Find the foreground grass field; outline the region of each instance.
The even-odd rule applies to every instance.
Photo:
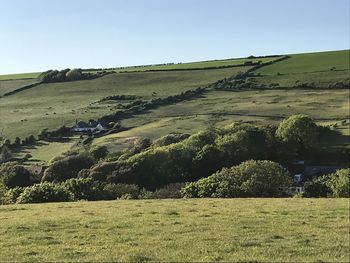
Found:
[[[123,200],[104,202],[87,202],[0,206],[0,261],[89,261],[93,262],[124,261],[173,261],[227,261],[236,262],[240,261],[293,262],[350,262],[349,248],[349,199],[192,199],[184,200]]]

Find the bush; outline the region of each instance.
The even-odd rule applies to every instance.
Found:
[[[311,181],[305,183],[304,196],[307,197],[350,197],[350,169],[342,169],[332,174],[326,175],[316,178]]]
[[[4,184],[5,186],[9,188],[30,186],[33,182],[34,181],[33,176],[24,166],[18,165],[16,163],[12,162],[8,162],[0,166],[0,179]]]
[[[10,149],[7,147],[9,146],[3,145],[0,150],[0,163],[3,163],[9,161],[12,157],[12,153]]]
[[[16,188],[9,189],[4,193],[3,198],[3,204],[12,204],[16,203],[19,196],[23,193],[24,189],[25,188],[19,187],[14,187]]]
[[[25,188],[23,192],[20,195],[17,200],[18,203],[34,203],[55,202],[59,202],[74,201],[74,195],[63,186],[59,184],[55,184],[50,182],[45,182],[40,184],[36,184],[30,187]]]
[[[161,199],[170,198],[181,198],[181,192],[180,192],[182,188],[186,184],[182,183],[171,183],[173,184],[169,184],[162,188],[156,190],[153,194],[153,198]]]
[[[137,185],[131,184],[115,184],[109,183],[111,184],[107,184],[103,185],[102,192],[103,190],[104,199],[111,200],[113,200],[127,196],[129,198],[124,198],[127,199],[137,199],[140,193],[140,189]]]
[[[46,169],[43,176],[42,181],[58,182],[62,182],[68,179],[77,177],[80,170],[90,168],[94,164],[94,160],[91,156],[84,154],[74,156],[70,156],[62,159],[55,162]]]
[[[108,150],[106,146],[98,146],[96,147],[92,149],[91,149],[89,153],[93,156],[94,159],[99,160],[105,158],[108,154]]]
[[[276,136],[282,140],[282,141],[296,146],[298,150],[303,151],[307,149],[313,148],[317,140],[319,134],[319,130],[317,126],[313,120],[307,115],[300,114],[298,115],[294,115],[284,120],[280,123],[276,132]]]
[[[284,195],[284,188],[290,185],[291,182],[287,172],[283,167],[276,163],[271,161],[257,161],[251,160],[230,168],[225,168],[206,178],[200,179],[199,181],[187,184],[181,191],[182,195],[185,197],[278,197]]]
[[[74,198],[74,200],[99,200],[104,198],[102,197],[101,196],[101,188],[98,183],[95,183],[92,179],[88,178],[74,178],[67,180],[61,184],[63,187],[73,194]]]

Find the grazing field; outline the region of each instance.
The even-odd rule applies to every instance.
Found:
[[[350,70],[344,70],[340,71],[317,72],[305,73],[286,74],[278,75],[269,75],[252,78],[261,83],[268,85],[274,83],[278,83],[280,87],[290,88],[302,83],[315,83],[317,88],[327,88],[331,85],[335,83],[340,82],[346,83],[350,86]]]
[[[123,200],[103,202],[87,202],[0,206],[0,224],[1,240],[0,261],[68,261],[95,262],[126,261],[142,262],[147,261],[189,261],[194,262],[225,261],[236,262],[240,261],[269,262],[349,262],[350,257],[349,214],[349,199],[190,199],[192,200]]]
[[[31,73],[26,73],[12,74],[0,75],[0,80],[9,80],[26,79],[34,79],[38,77],[41,73],[42,72],[33,72]]]
[[[181,72],[176,71],[115,74],[111,74],[101,78],[89,80],[59,83],[42,84],[35,87],[1,99],[0,110],[2,116],[0,124],[0,130],[3,129],[3,134],[13,140],[16,136],[23,137],[33,134],[36,135],[44,128],[57,128],[62,125],[70,125],[74,123],[76,119],[86,120],[100,117],[116,109],[116,104],[91,104],[107,96],[121,94],[137,95],[146,100],[159,97],[166,97],[172,95],[178,94],[184,91],[207,85],[219,79],[231,76],[240,71],[248,69],[250,67],[236,67],[230,68],[211,70],[197,70]]]
[[[37,82],[37,79],[20,79],[16,80],[0,80],[0,97],[4,95],[5,93],[10,92],[24,86],[32,84]]]
[[[236,121],[244,121],[262,123],[276,123],[285,117],[299,113],[303,113],[308,114],[317,120],[321,123],[328,120],[332,123],[340,120],[349,118],[348,114],[349,110],[348,90],[338,90],[334,91],[326,90],[265,90],[263,91],[241,91],[237,92],[225,91],[211,91],[206,93],[202,98],[186,101],[152,110],[147,113],[122,121],[123,126],[128,127],[134,127],[129,130],[118,133],[105,136],[94,140],[94,145],[99,144],[108,146],[111,151],[119,150],[130,145],[133,141],[126,139],[138,136],[144,136],[153,139],[163,136],[172,132],[191,133],[213,126],[221,126]]]
[[[167,70],[177,70],[196,69],[200,69],[220,67],[227,67],[241,65],[247,62],[255,63],[259,61],[264,62],[269,62],[277,59],[280,57],[267,57],[263,58],[255,58],[247,59],[249,58],[233,59],[220,60],[204,61],[199,62],[181,63],[175,64],[159,65],[139,66],[135,66],[115,69],[119,72],[127,71],[125,72],[142,71]]]
[[[332,67],[336,67],[334,70],[350,70],[350,50],[343,50],[339,51],[321,52],[316,53],[296,54],[290,55],[291,57],[287,60],[282,61],[278,63],[258,69],[257,72],[263,75],[276,75],[277,73],[284,74],[306,73],[313,72],[326,71],[330,71]]]

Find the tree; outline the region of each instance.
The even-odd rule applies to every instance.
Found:
[[[311,181],[305,183],[304,196],[307,197],[350,197],[350,169],[341,169],[332,174],[330,174],[315,178]]]
[[[0,179],[6,187],[10,188],[19,187],[23,187],[31,185],[33,182],[32,174],[23,166],[17,164],[13,162],[9,162],[0,166]]]
[[[293,115],[288,118],[284,120],[280,123],[276,132],[276,136],[284,142],[297,147],[297,150],[304,150],[312,148],[315,144],[317,140],[319,134],[319,130],[313,119],[306,115],[301,114],[297,115]]]
[[[284,195],[284,188],[290,186],[291,180],[286,169],[277,163],[270,161],[259,161],[251,160],[242,163],[242,164],[228,168],[224,168],[221,170],[206,178],[200,179],[199,181],[187,184],[182,190],[183,196],[188,197],[278,197]]]
[[[78,80],[82,78],[82,70],[80,69],[73,69],[66,72],[65,78],[66,76],[66,80]]]
[[[50,182],[45,182],[40,184],[36,184],[30,187],[25,188],[22,192],[17,199],[17,203],[33,203],[54,202],[63,202],[75,200],[73,194],[69,191],[63,186],[59,184],[55,184]]]
[[[8,146],[4,145],[1,147],[0,154],[0,163],[3,163],[9,161],[12,157],[12,153],[10,149],[9,150]]]
[[[76,178],[80,170],[90,168],[94,164],[94,160],[91,156],[83,154],[79,154],[81,155],[70,156],[62,159],[55,162],[45,170],[44,175],[42,179],[43,183],[44,181],[57,182],[61,182],[71,178]]]

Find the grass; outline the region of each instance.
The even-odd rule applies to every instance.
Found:
[[[232,262],[348,262],[350,258],[349,249],[349,199],[182,199],[178,200],[123,200],[103,202],[83,202],[0,206],[0,213],[0,261],[51,261],[70,262],[75,261],[90,262],[132,261],[137,262],[151,261],[180,262],[215,262],[219,261]]]
[[[22,138],[31,134],[37,135],[43,128],[53,129],[63,125],[70,125],[74,123],[76,119],[83,120],[95,119],[116,110],[116,104],[92,104],[106,96],[120,94],[130,94],[139,96],[143,99],[150,99],[158,97],[166,97],[170,95],[178,94],[184,91],[206,85],[245,70],[250,67],[237,67],[231,68],[211,70],[197,70],[181,72],[174,71],[164,72],[127,73],[113,74],[100,78],[92,80],[79,81],[60,83],[43,84],[8,97],[1,98],[0,110],[1,115],[0,129],[6,137],[13,139],[17,136]]]
[[[258,58],[246,59],[248,58],[234,59],[217,60],[207,61],[195,62],[161,65],[138,66],[125,67],[123,68],[117,68],[116,71],[121,72],[145,71],[160,70],[175,70],[198,69],[202,69],[214,67],[227,67],[241,65],[247,62],[253,62],[255,63],[259,61],[264,62],[269,62],[278,59],[278,57],[267,57],[265,58]]]
[[[154,139],[172,132],[191,133],[213,126],[221,126],[236,121],[244,121],[260,123],[277,123],[282,119],[293,114],[302,113],[308,114],[322,123],[328,119],[331,122],[348,118],[348,90],[338,90],[334,91],[326,90],[265,90],[263,91],[242,91],[238,92],[220,91],[212,91],[205,94],[202,98],[186,101],[152,110],[147,113],[122,121],[123,126],[128,127],[135,127],[128,130],[115,134],[108,135],[94,140],[94,145],[100,144],[108,146],[110,151],[118,151],[130,145],[135,137],[140,136],[148,137]],[[331,143],[339,138],[332,138]],[[344,137],[347,141],[349,137]]]
[[[277,73],[284,74],[306,73],[309,72],[325,72],[330,71],[331,68],[334,67],[338,70],[350,70],[350,50],[342,50],[340,51],[320,52],[316,53],[296,54],[291,55],[290,59],[265,67],[261,68],[256,72],[265,75],[276,75]]]
[[[12,74],[0,75],[0,80],[10,80],[27,79],[33,79],[38,77],[41,73],[42,72],[33,72],[31,73],[24,73]]]
[[[23,147],[19,153],[15,154],[14,158],[15,157],[22,157],[22,158],[27,154],[31,154],[30,162],[27,163],[30,164],[36,162],[47,163],[52,159],[55,157],[60,155],[70,150],[74,144],[74,140],[71,140],[67,142],[52,142],[40,141],[35,144],[36,145]]]
[[[24,86],[35,83],[38,81],[35,79],[18,79],[16,80],[0,80],[0,97],[4,95],[5,93],[10,92]]]

